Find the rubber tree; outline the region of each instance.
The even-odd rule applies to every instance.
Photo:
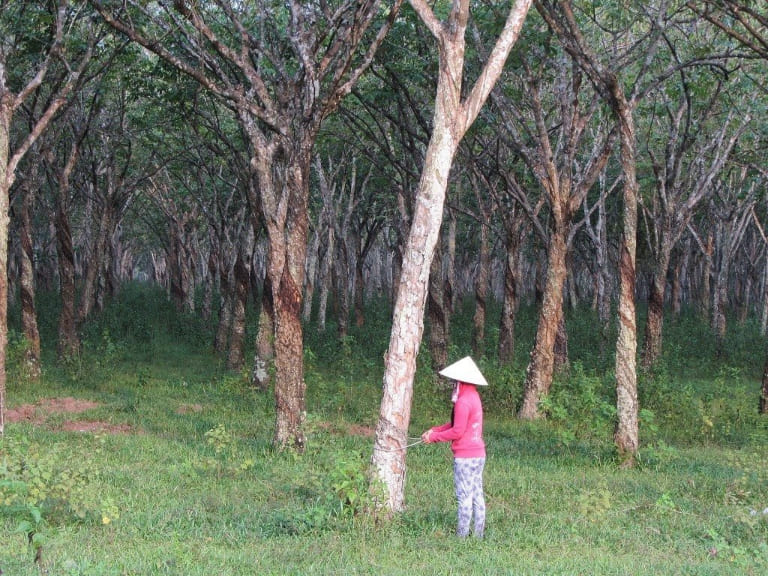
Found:
[[[695,212],[714,192],[717,177],[724,168],[739,138],[747,128],[751,118],[741,107],[734,109],[722,120],[716,119],[722,116],[722,82],[715,82],[711,98],[703,98],[700,89],[698,99],[704,106],[700,109],[690,110],[696,105],[689,92],[691,79],[687,73],[683,76],[682,89],[677,102],[671,104],[667,90],[661,97],[667,112],[655,124],[663,124],[666,117],[668,131],[660,137],[666,143],[661,149],[661,155],[649,145],[648,150],[654,174],[655,192],[650,201],[641,203],[649,229],[648,237],[653,258],[653,276],[650,293],[643,351],[643,366],[650,369],[659,360],[662,350],[664,303],[668,273],[672,252],[685,231]],[[741,117],[737,122],[736,109]]]
[[[343,0],[330,9],[325,3],[307,3],[294,0],[283,3],[266,0],[245,3],[223,0],[202,4],[177,0],[171,4],[163,2],[92,0],[95,7],[112,27],[184,72],[220,98],[230,108],[248,139],[252,151],[251,166],[258,183],[249,202],[260,209],[268,240],[268,277],[273,309],[276,422],[274,440],[276,447],[303,450],[306,385],[304,380],[301,306],[307,245],[309,181],[312,151],[323,121],[332,113],[370,64],[376,51],[392,24],[402,0],[387,5],[379,1],[362,2]]]
[[[9,194],[15,181],[19,164],[50,124],[55,115],[67,102],[72,93],[76,92],[93,53],[93,35],[86,33],[84,24],[87,15],[77,10],[71,10],[67,0],[54,2],[18,2],[14,0],[0,0],[0,125],[0,437],[5,433],[6,356],[8,339],[7,311],[8,291],[8,274]],[[18,139],[14,137],[13,124],[19,110],[46,80],[51,70],[58,65],[64,65],[68,72],[58,85],[55,94],[51,94],[44,110]],[[39,50],[34,53],[27,52],[30,45],[38,46]],[[68,43],[76,34],[79,41]]]
[[[607,64],[599,58],[584,36],[574,13],[571,0],[556,2],[549,0],[536,0],[536,7],[552,28],[565,48],[584,71],[589,80],[612,110],[619,131],[620,149],[620,162],[623,174],[623,195],[622,234],[619,249],[619,277],[618,332],[615,367],[617,398],[617,424],[614,433],[614,443],[628,466],[632,465],[639,446],[639,408],[637,396],[637,372],[636,368],[637,336],[635,293],[636,267],[637,201],[638,195],[636,133],[634,113],[642,93],[639,79],[643,78],[654,59],[660,33],[657,19],[652,19],[649,28],[647,47],[636,71],[635,83],[627,94],[619,75],[626,70],[624,60],[617,57]],[[663,14],[665,2],[661,3],[657,14]]]
[[[446,190],[454,156],[463,136],[474,121],[500,75],[506,60],[520,33],[533,0],[517,0],[511,7],[501,32],[475,83],[464,92],[462,87],[465,61],[465,34],[470,16],[470,0],[454,0],[444,20],[440,19],[425,0],[409,0],[412,6],[436,41],[439,58],[439,72],[430,139],[416,197],[411,225],[405,247],[401,277],[395,303],[389,346],[385,356],[383,394],[375,436],[372,464],[376,475],[386,487],[386,507],[391,513],[404,510],[407,440],[416,363],[424,327],[424,314],[431,266],[442,220]]]

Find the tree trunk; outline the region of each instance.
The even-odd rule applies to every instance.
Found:
[[[702,316],[709,320],[710,312],[712,308],[712,299],[713,297],[711,285],[711,280],[713,268],[714,237],[710,230],[708,235],[707,242],[703,256],[703,262],[701,284],[701,288],[699,296],[699,303]]]
[[[455,285],[455,269],[456,247],[457,221],[454,211],[449,209],[448,212],[449,218],[448,222],[447,245],[447,254],[445,278],[444,298],[447,310],[450,315],[456,310],[456,301],[458,294],[454,287]]]
[[[429,328],[429,346],[432,368],[435,373],[448,365],[448,338],[449,314],[446,308],[446,298],[443,287],[441,250],[437,244],[435,254],[431,263],[427,302],[427,309]]]
[[[672,296],[672,302],[673,312],[675,316],[679,316],[682,309],[683,295],[683,290],[688,287],[688,269],[691,251],[690,239],[686,239],[682,244],[680,257],[677,260],[673,285]]]
[[[232,315],[234,292],[234,273],[231,267],[231,258],[227,255],[223,255],[220,259],[219,274],[220,278],[219,285],[220,285],[219,308],[217,327],[216,333],[214,337],[214,349],[217,354],[223,356],[228,348],[228,337],[230,332],[230,328]]]
[[[510,365],[514,359],[515,337],[515,322],[518,305],[517,298],[517,277],[519,244],[516,233],[507,231],[506,254],[505,262],[503,303],[500,321],[498,358],[501,364]]]
[[[768,414],[768,358],[767,356],[765,361],[762,379],[762,384],[760,397],[758,409],[760,414],[764,415]]]
[[[246,226],[239,242],[238,254],[234,268],[234,282],[232,315],[229,339],[227,362],[228,369],[238,371],[242,369],[245,357],[244,353],[246,326],[246,310],[250,279],[250,256],[253,250],[253,230],[252,226]]]
[[[389,347],[386,354],[383,393],[376,433],[372,463],[388,490],[387,508],[395,512],[402,511],[405,505],[404,496],[406,469],[405,454],[417,357],[423,333],[425,303],[432,259],[439,232],[448,177],[457,145],[448,126],[436,124],[427,153],[410,232],[404,252],[403,265],[394,310]]]
[[[433,129],[427,149],[407,241],[404,248],[402,273],[395,303],[389,347],[385,357],[382,400],[375,437],[372,465],[387,489],[387,508],[393,512],[404,509],[405,458],[416,362],[424,327],[424,313],[431,265],[442,219],[448,180],[456,150],[467,129],[471,126],[502,71],[506,59],[519,34],[532,0],[519,0],[511,7],[505,26],[466,102],[461,100],[465,41],[464,37],[469,15],[469,0],[455,1],[447,22],[438,20],[425,0],[411,0],[411,4],[438,41],[440,64],[433,119]]]
[[[213,297],[215,290],[216,278],[218,274],[218,265],[216,255],[216,251],[212,241],[209,250],[207,264],[207,273],[204,279],[204,291],[201,309],[201,318],[207,323],[211,322],[212,315]]]
[[[76,357],[80,350],[80,343],[76,328],[75,313],[76,290],[75,285],[75,268],[73,243],[68,214],[69,174],[70,170],[65,170],[59,181],[59,188],[57,197],[56,224],[56,244],[58,261],[61,302],[61,308],[59,316],[58,343],[58,355],[60,359]]]
[[[568,341],[568,336],[564,313],[561,313],[556,335],[554,349],[554,361],[553,374],[557,374],[568,370],[569,366]]]
[[[4,437],[5,425],[6,395],[6,382],[7,378],[6,361],[8,338],[7,308],[8,298],[8,249],[9,227],[9,194],[13,179],[13,172],[9,171],[10,149],[10,128],[12,113],[9,102],[0,96],[0,437]],[[0,77],[3,82],[5,77]]]
[[[360,328],[365,325],[365,287],[364,268],[367,251],[364,252],[362,248],[362,236],[359,234],[355,234],[355,255],[354,300],[354,305],[355,327]]]
[[[472,349],[476,357],[482,357],[485,353],[485,333],[486,311],[488,289],[490,281],[490,271],[491,261],[489,236],[488,226],[482,222],[480,233],[480,254],[475,285],[475,312],[473,318]]]
[[[727,282],[729,271],[729,265],[724,257],[720,267],[715,277],[715,285],[713,291],[712,325],[715,335],[717,344],[716,345],[718,353],[722,352],[726,334],[727,328],[726,310],[728,303],[728,297]]]
[[[563,311],[563,290],[566,273],[566,233],[561,225],[555,224],[551,234],[547,260],[547,272],[535,340],[529,364],[527,368],[523,400],[519,413],[520,418],[529,420],[540,418],[539,405],[542,398],[549,393],[553,378],[555,342]]]
[[[261,299],[261,303],[256,340],[256,351],[253,363],[253,368],[251,382],[253,386],[262,391],[266,391],[270,385],[272,362],[274,358],[274,319],[273,292],[268,273],[264,278]],[[267,261],[267,271],[269,266]]]
[[[286,184],[291,206],[284,227],[279,231],[269,219],[269,212],[265,211],[270,248],[269,269],[273,295],[275,328],[274,348],[275,352],[275,390],[276,412],[275,444],[279,449],[292,448],[303,452],[305,445],[303,425],[306,413],[306,387],[303,368],[303,334],[301,322],[301,294],[307,246],[309,178],[309,157],[298,156],[286,169]],[[272,169],[270,165],[262,168],[260,175]]]
[[[663,327],[664,315],[664,302],[668,272],[672,248],[671,231],[666,226],[660,232],[660,244],[658,253],[655,260],[649,300],[647,320],[645,331],[645,340],[643,354],[643,368],[648,369],[655,365],[660,357],[662,352]]]
[[[104,264],[104,256],[107,246],[107,241],[111,227],[111,222],[109,206],[104,206],[99,220],[97,234],[93,237],[89,251],[90,256],[88,259],[79,308],[77,317],[78,325],[82,326],[91,313],[97,302],[98,282],[102,276],[101,271]]]
[[[33,189],[36,179],[33,174],[23,186],[23,194],[21,210],[21,225],[19,230],[21,245],[20,257],[21,261],[20,296],[22,307],[22,329],[26,342],[24,357],[27,376],[33,380],[39,379],[41,372],[40,343],[35,300],[35,276],[31,218],[30,214],[33,197]]]
[[[340,238],[338,244],[338,256],[335,263],[336,277],[336,300],[338,304],[337,325],[337,332],[339,340],[343,342],[347,336],[349,323],[350,311],[350,267],[346,242],[345,238]]]
[[[761,336],[765,336],[768,332],[768,250],[766,250],[764,266],[763,287],[762,307],[760,327]]]
[[[315,289],[315,282],[318,265],[318,256],[320,241],[320,237],[319,230],[316,230],[312,237],[312,241],[308,250],[304,296],[302,318],[305,323],[311,320],[313,300]]]
[[[332,281],[332,270],[335,251],[335,230],[332,221],[326,222],[328,228],[325,249],[325,254],[321,264],[318,282],[320,290],[320,298],[318,310],[317,330],[321,333],[325,332],[326,326],[328,300]]]
[[[631,108],[624,97],[623,90],[617,78],[613,77],[608,83],[613,97],[613,105],[620,132],[620,153],[622,169],[624,176],[623,201],[623,225],[619,264],[620,290],[618,315],[619,321],[615,366],[617,393],[617,423],[614,435],[614,441],[619,453],[625,460],[626,465],[632,466],[639,446],[639,432],[636,361],[637,345],[635,299],[636,264],[637,210],[638,187],[636,173],[635,127]]]

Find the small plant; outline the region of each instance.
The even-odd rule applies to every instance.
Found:
[[[563,438],[605,437],[609,435],[615,421],[615,402],[610,399],[603,379],[597,376],[587,374],[580,363],[575,363],[570,375],[553,385],[552,392],[541,400],[540,407],[549,419],[567,431]]]
[[[21,519],[15,531],[26,536],[29,545],[34,553],[34,562],[42,569],[42,557],[43,547],[46,542],[47,538],[45,530],[45,524],[40,509],[33,505],[27,504],[21,508]]]
[[[212,468],[216,470],[218,477],[225,473],[234,474],[252,469],[255,464],[255,459],[248,457],[243,457],[238,451],[235,439],[222,423],[216,426],[205,433],[206,443],[213,448],[215,458],[204,459],[200,464],[202,468]]]
[[[611,492],[606,486],[601,485],[594,490],[589,490],[581,493],[577,498],[578,509],[581,515],[585,517],[588,521],[592,523],[600,521],[613,507]]]
[[[64,452],[60,444],[42,447],[22,437],[18,439],[0,438],[0,507],[19,521],[15,532],[25,534],[35,554],[35,562],[42,567],[42,553],[46,538],[46,519],[54,516],[65,520],[69,514],[80,520],[99,514],[103,523],[107,524],[119,516],[119,508],[109,497],[99,502],[102,495],[94,486],[101,473],[92,460],[101,450],[83,453],[76,460]]]

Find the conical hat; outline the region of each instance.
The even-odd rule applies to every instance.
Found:
[[[439,372],[439,374],[448,378],[470,384],[483,386],[487,386],[488,383],[471,357],[468,356],[448,366]]]

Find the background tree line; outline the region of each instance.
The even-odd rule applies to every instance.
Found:
[[[539,304],[539,328],[530,356],[520,417],[537,418],[556,372],[568,364],[568,333],[562,307],[588,305],[599,311],[603,355],[616,357],[617,390],[626,390],[625,430],[615,440],[630,462],[637,445],[635,300],[647,303],[647,319],[639,347],[642,366],[652,369],[663,348],[663,317],[694,306],[722,339],[728,323],[755,315],[768,327],[768,248],[765,185],[766,11],[759,3],[722,1],[564,2],[471,3],[374,2],[288,3],[52,1],[28,2],[0,2],[0,183],[0,349],[0,434],[3,428],[8,320],[5,306],[18,300],[27,362],[32,373],[41,369],[35,290],[57,291],[61,298],[58,351],[62,361],[79,353],[79,330],[129,280],[161,283],[179,310],[216,321],[214,346],[232,370],[250,369],[254,387],[275,389],[277,446],[302,448],[306,385],[303,372],[302,324],[314,314],[322,331],[330,314],[342,340],[351,322],[365,323],[364,302],[381,301],[397,310],[398,295],[412,296],[398,324],[410,330],[401,360],[386,354],[398,422],[377,435],[378,464],[404,470],[403,438],[408,424],[408,393],[426,317],[428,350],[434,369],[448,363],[452,313],[459,299],[474,299],[473,355],[513,362],[515,312],[523,302]],[[497,351],[486,347],[486,307],[491,298],[503,304]],[[440,127],[451,137],[450,157],[432,163]],[[260,310],[256,334],[246,334],[246,306]],[[504,34],[514,35],[516,45],[498,48]],[[764,383],[759,409],[768,410]],[[392,424],[383,407],[379,426]],[[489,82],[489,63],[500,64]]]

